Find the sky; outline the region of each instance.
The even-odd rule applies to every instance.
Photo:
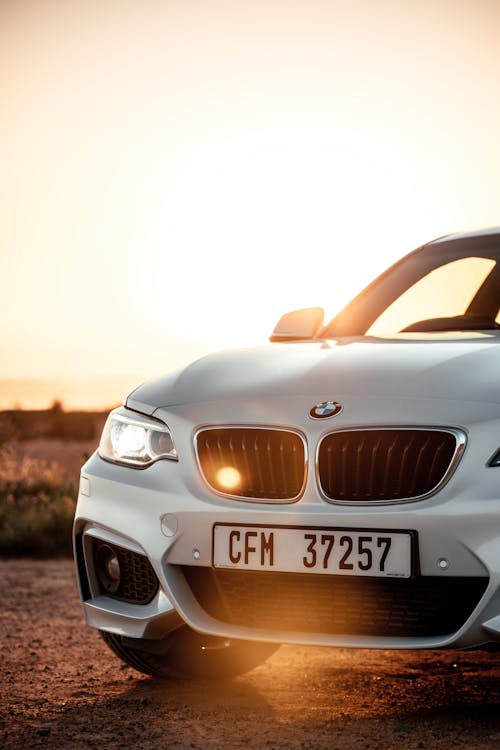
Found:
[[[282,312],[306,306],[324,306],[328,318],[387,265],[425,241],[450,232],[500,225],[500,2],[493,0],[71,0],[0,0],[0,406],[40,406],[58,396],[69,406],[99,406],[120,401],[134,384],[165,373],[213,350],[265,343]]]

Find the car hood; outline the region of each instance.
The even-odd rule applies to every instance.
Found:
[[[131,393],[126,403],[132,409],[151,414],[158,408],[194,403],[270,397],[309,396],[315,402],[334,399],[345,395],[360,396],[457,399],[500,403],[500,336],[496,334],[465,334],[461,337],[454,333],[429,336],[418,334],[399,335],[389,340],[366,337],[331,341],[265,345],[260,347],[228,351],[207,356],[168,376],[144,384]]]

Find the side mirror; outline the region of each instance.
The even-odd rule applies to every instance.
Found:
[[[306,308],[286,313],[281,317],[270,338],[270,342],[282,342],[313,339],[323,326],[324,322],[324,310],[320,307]]]

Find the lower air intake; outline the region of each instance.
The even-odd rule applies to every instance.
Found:
[[[125,602],[139,604],[147,604],[153,599],[157,592],[159,585],[157,577],[147,557],[116,545],[106,544],[108,548],[112,550],[118,560],[120,572],[120,579],[118,584],[112,592],[108,591],[99,581],[100,593]],[[96,577],[99,582],[98,566],[102,564],[100,560],[99,551],[103,543],[95,538],[92,542],[94,570],[98,573]]]
[[[437,637],[454,633],[464,624],[479,601],[488,583],[487,577],[417,577],[413,579],[383,579],[285,573],[215,570],[203,567],[185,566],[182,571],[196,599],[208,614],[221,621],[250,628],[261,628],[274,631],[344,635],[408,637]]]

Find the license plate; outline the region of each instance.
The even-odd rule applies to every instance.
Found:
[[[240,526],[216,524],[213,533],[213,567],[254,570],[360,576],[410,578],[412,573],[412,533],[395,531],[334,528],[315,528]]]

